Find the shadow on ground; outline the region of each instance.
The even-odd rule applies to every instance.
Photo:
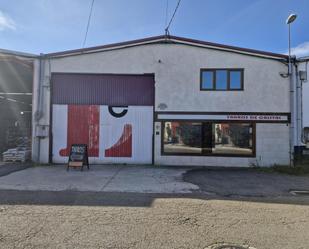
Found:
[[[211,196],[200,193],[184,194],[163,194],[141,193],[122,193],[100,192],[90,192],[68,191],[31,191],[9,190],[0,190],[0,205],[48,205],[81,206],[108,206],[131,207],[151,207],[153,202],[157,199],[185,199],[214,200],[237,201],[264,203],[281,204],[302,205],[309,205],[309,197],[304,196],[276,197],[271,198],[261,197],[245,197],[237,196],[229,197]]]
[[[0,168],[0,177],[5,176],[18,171],[26,169],[32,166],[32,164],[30,163],[1,163]]]
[[[236,196],[249,197],[282,197],[291,195],[290,190],[309,190],[309,176],[299,176],[275,173],[275,172],[268,173],[255,169],[227,168],[212,169],[208,168],[204,168],[202,169],[195,169],[187,171],[183,176],[183,180],[198,186],[200,188],[196,191],[212,195],[211,194],[224,197],[232,197]]]

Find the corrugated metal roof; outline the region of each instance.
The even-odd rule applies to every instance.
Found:
[[[74,104],[97,105],[124,106],[154,106],[154,75],[147,74],[143,75],[129,75],[107,74],[89,74],[67,73],[52,73],[52,100],[53,104]]]
[[[39,57],[37,56],[39,55],[27,53],[23,52],[10,50],[4,49],[0,49],[0,54],[5,55],[10,55],[23,57],[30,58],[28,57],[33,58]]]

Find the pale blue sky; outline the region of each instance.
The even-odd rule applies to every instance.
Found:
[[[287,51],[287,26],[285,22],[287,16],[292,12],[298,13],[298,17],[292,27],[292,47],[299,47],[296,52],[301,55],[309,54],[309,0],[182,0],[181,4],[170,31],[172,35],[180,36],[231,45],[282,53]],[[0,0],[0,48],[35,53],[43,53],[80,48],[83,42],[91,0]],[[141,38],[163,34],[165,25],[166,0],[95,0],[94,9],[87,40],[86,47]],[[178,0],[169,0],[169,16],[173,12]]]

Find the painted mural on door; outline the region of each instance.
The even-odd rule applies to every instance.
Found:
[[[122,135],[121,136],[119,140],[111,147],[105,150],[105,157],[132,157],[132,125],[130,124],[125,124]]]
[[[88,155],[91,157],[99,157],[99,112],[100,114],[99,106],[91,105],[69,105],[67,113],[67,140],[66,147],[60,150],[59,153],[60,156],[69,156],[70,150],[72,144],[88,144]]]
[[[53,163],[66,163],[68,157],[71,144],[78,143],[82,143],[87,144],[89,149],[90,163],[151,163],[152,159],[153,108],[148,106],[141,106],[117,107],[93,105],[53,105]]]

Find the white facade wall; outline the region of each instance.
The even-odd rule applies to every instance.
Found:
[[[168,106],[164,111],[220,112],[289,112],[289,80],[280,77],[279,72],[285,72],[288,68],[280,62],[275,60],[223,51],[178,44],[151,44],[109,51],[63,57],[46,60],[44,84],[50,85],[50,72],[135,74],[155,73],[155,111],[159,111],[158,104],[163,103]],[[155,164],[198,165],[229,166],[239,166],[258,165],[267,166],[275,164],[289,164],[289,127],[285,124],[257,124],[257,137],[257,158],[209,157],[160,156],[160,135],[155,135]],[[200,68],[244,68],[244,91],[200,91]],[[44,87],[44,115],[40,123],[49,124],[50,116],[50,91],[49,87]],[[48,163],[49,145],[49,138],[41,139],[41,162]]]
[[[186,165],[201,166],[212,166],[235,167],[261,166],[284,165],[289,164],[289,125],[285,124],[266,124],[258,123],[256,126],[256,157],[231,157],[197,156],[175,156],[167,155],[161,156],[161,136],[157,136],[155,142],[155,156],[157,165],[164,164],[180,166]],[[157,131],[161,129],[161,122],[156,122],[155,126]]]

